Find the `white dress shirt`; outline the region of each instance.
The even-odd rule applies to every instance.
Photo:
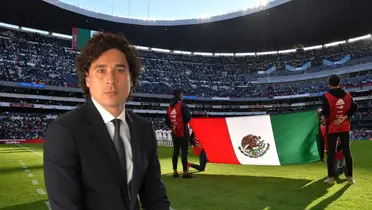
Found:
[[[108,132],[112,140],[114,135],[115,129],[114,123],[110,122],[114,119],[119,119],[123,121],[120,125],[120,137],[122,138],[125,148],[126,158],[127,176],[128,180],[127,178],[128,183],[132,180],[133,172],[133,165],[132,152],[130,140],[130,132],[125,117],[125,107],[123,110],[120,115],[116,118],[112,115],[92,98],[93,103],[101,115],[108,130]]]

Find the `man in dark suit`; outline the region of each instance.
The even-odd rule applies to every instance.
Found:
[[[133,113],[125,110],[125,104],[130,94],[131,88],[137,83],[141,69],[141,65],[137,53],[123,36],[104,33],[100,33],[90,39],[82,49],[77,61],[77,71],[80,81],[80,85],[86,98],[86,103],[60,117],[50,124],[46,133],[44,147],[44,168],[45,182],[52,210],[139,210],[139,199],[143,208],[147,210],[169,210],[170,206],[164,185],[161,179],[160,166],[158,158],[156,138],[152,126],[149,122]]]

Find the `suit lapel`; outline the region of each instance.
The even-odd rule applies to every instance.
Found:
[[[128,180],[124,180],[124,176],[116,150],[111,138],[109,134],[106,126],[100,114],[97,109],[94,105],[90,97],[88,97],[86,103],[87,107],[86,112],[86,118],[91,128],[93,138],[91,142],[96,144],[98,148],[101,148],[107,158],[107,162],[112,174],[119,184],[123,191],[127,191],[123,184]],[[128,206],[128,196],[124,196],[125,202]]]
[[[141,176],[139,176],[140,157],[140,152],[139,148],[140,144],[139,145],[140,137],[138,136],[139,132],[139,130],[138,126],[134,121],[132,117],[132,113],[128,111],[126,111],[126,120],[129,128],[130,134],[130,138],[132,152],[133,170],[131,193],[131,203],[133,207],[137,201],[137,194],[134,192],[138,191],[139,184],[140,180],[137,179]]]

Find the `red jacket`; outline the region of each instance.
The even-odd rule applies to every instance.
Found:
[[[337,126],[333,122],[340,117],[348,115],[347,114],[347,113],[351,108],[352,98],[350,94],[348,93],[342,98],[338,98],[327,92],[327,93],[324,94],[327,99],[329,103],[330,113],[329,112],[328,123],[328,133],[331,134],[333,133],[348,132],[350,131],[350,122],[347,118],[344,122]]]
[[[184,134],[185,129],[185,125],[183,121],[182,112],[181,107],[182,103],[180,100],[179,102],[175,104],[175,105],[168,108],[168,116],[172,131],[176,137],[184,137],[185,133]]]

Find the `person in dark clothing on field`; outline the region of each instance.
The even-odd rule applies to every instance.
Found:
[[[188,163],[188,167],[194,168],[195,169],[199,171],[204,171],[206,167],[206,165],[208,161],[205,151],[199,141],[194,132],[193,131],[190,137],[190,144],[193,145],[193,153],[197,156],[199,157],[199,166],[198,164]]]
[[[345,172],[345,176],[347,176],[346,171],[345,162],[344,164],[345,160],[341,147],[341,142],[339,138],[337,140],[336,152],[335,155],[334,170],[336,174],[337,175],[335,176],[340,175]],[[320,153],[321,159],[324,163],[324,151],[328,152],[327,135],[327,120],[325,119],[326,120],[322,119],[320,123],[321,141],[321,149]]]
[[[166,121],[166,125],[171,129],[173,138],[173,145],[174,149],[172,158],[173,170],[174,170],[173,175],[174,178],[178,178],[179,176],[177,169],[178,161],[178,157],[180,153],[181,148],[181,155],[183,170],[183,178],[192,178],[193,176],[189,173],[188,166],[188,154],[189,138],[190,136],[188,124],[191,119],[191,115],[188,107],[183,101],[183,89],[175,89],[173,94],[174,96],[167,111]]]
[[[353,114],[358,110],[358,105],[354,101],[351,95],[340,87],[341,79],[339,75],[332,75],[328,77],[328,82],[330,86],[330,90],[323,95],[323,102],[322,109],[318,111],[322,116],[322,118],[328,119],[327,128],[328,128],[327,137],[328,148],[327,153],[328,158],[327,160],[328,176],[324,183],[334,184],[334,175],[335,177],[334,165],[337,140],[339,138],[341,142],[341,148],[343,153],[345,157],[347,172],[346,174],[349,184],[354,184],[355,182],[353,178],[353,160],[350,147],[350,138],[349,134],[350,130],[350,119]]]

